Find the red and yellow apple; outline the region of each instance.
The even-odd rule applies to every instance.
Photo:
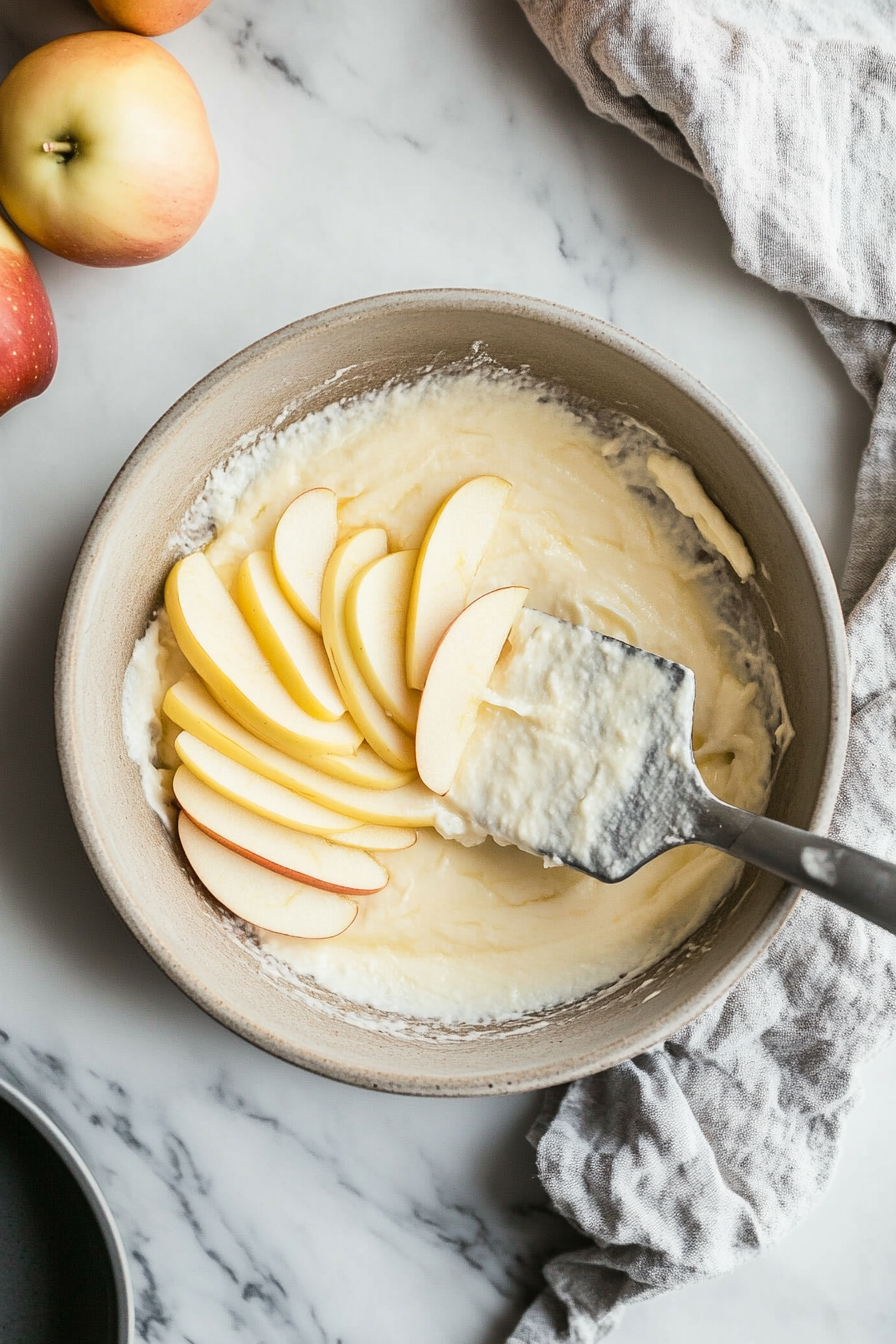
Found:
[[[110,26],[151,37],[168,33],[188,23],[207,7],[209,0],[91,0],[92,7],[100,18]]]
[[[0,87],[0,200],[13,222],[40,245],[70,260],[96,266],[124,266],[152,261],[173,253],[193,235],[212,205],[218,181],[217,156],[201,97],[186,71],[169,53],[149,39],[129,33],[95,31],[60,38],[30,53],[14,67]]]
[[[0,218],[0,415],[20,402],[43,392],[52,380],[57,364],[57,337],[55,324],[48,297],[34,263],[23,243],[11,227]]]

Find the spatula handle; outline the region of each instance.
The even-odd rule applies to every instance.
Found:
[[[726,850],[739,859],[775,874],[796,886],[813,892],[896,934],[896,865],[828,839],[762,816],[757,816],[729,806],[714,798],[699,838],[717,848]]]

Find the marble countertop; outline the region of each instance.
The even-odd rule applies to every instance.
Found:
[[[258,1051],[205,1016],[164,977],[112,911],[82,852],[66,809],[53,753],[53,645],[68,576],[86,527],[110,479],[153,421],[200,376],[239,348],[297,317],[355,297],[394,289],[446,285],[503,288],[558,300],[617,323],[685,364],[734,407],[766,443],[796,483],[837,569],[845,556],[853,482],[869,414],[798,303],[738,273],[716,205],[702,187],[624,132],[592,119],[507,0],[216,0],[200,19],[163,41],[195,77],[207,105],[222,164],[220,197],[202,231],[180,253],[151,267],[97,272],[38,254],[60,329],[60,370],[49,392],[3,419],[2,808],[0,812],[0,1067],[57,1116],[91,1163],[120,1222],[134,1274],[139,1340],[172,1344],[338,1344],[498,1344],[538,1285],[540,1261],[569,1236],[540,1193],[526,1131],[538,1108],[538,1096],[435,1101],[370,1094],[303,1073]],[[851,1122],[839,1176],[821,1208],[785,1243],[730,1277],[632,1310],[617,1336],[620,1344],[811,1339],[866,1344],[892,1338],[896,1314],[890,1250],[896,1243],[896,1207],[880,1197],[879,1172],[887,1167],[896,1087],[892,1057],[868,1069],[868,1097]],[[0,1],[0,57],[5,67],[38,42],[94,24],[83,0]]]

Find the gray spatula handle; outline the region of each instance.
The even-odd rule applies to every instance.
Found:
[[[896,934],[896,865],[837,843],[825,837],[806,832],[766,817],[753,815],[712,798],[695,838],[727,851],[738,858],[774,874],[799,887],[813,892]]]

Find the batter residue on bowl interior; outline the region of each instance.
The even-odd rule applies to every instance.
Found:
[[[247,467],[245,455],[218,471],[188,520],[187,534],[195,538],[198,525],[216,529],[207,556],[228,585],[247,553],[270,546],[274,526],[285,507],[304,489],[327,484],[339,495],[341,535],[366,526],[385,526],[391,548],[416,548],[437,505],[456,486],[474,475],[493,472],[512,482],[512,493],[478,574],[473,597],[504,584],[528,585],[528,605],[614,636],[690,666],[696,674],[695,750],[708,787],[731,804],[762,811],[778,753],[791,734],[777,676],[749,596],[750,554],[694,478],[650,431],[617,414],[582,415],[542,388],[514,376],[476,371],[431,376],[322,411],[266,439]],[[392,879],[382,893],[358,899],[359,917],[344,934],[329,941],[301,941],[258,931],[262,945],[278,958],[348,999],[406,1016],[461,1021],[500,1019],[573,999],[653,964],[694,931],[739,876],[737,862],[700,846],[666,853],[620,884],[607,885],[490,841],[468,848],[423,829],[414,848],[384,857]],[[183,669],[162,615],[138,646],[126,684],[125,717],[129,751],[141,765],[147,794],[162,815],[170,798],[170,769],[177,761],[157,718],[162,695]]]

